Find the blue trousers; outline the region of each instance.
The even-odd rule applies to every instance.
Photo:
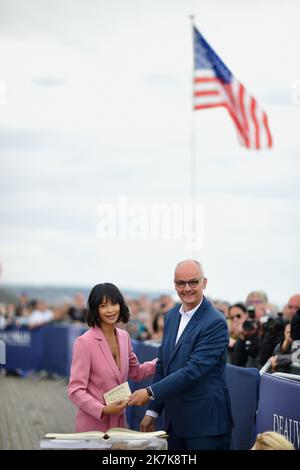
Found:
[[[170,437],[168,439],[168,449],[171,450],[229,450],[231,441],[231,433],[225,434],[226,435],[209,436],[194,438],[179,438],[172,433],[170,433]]]

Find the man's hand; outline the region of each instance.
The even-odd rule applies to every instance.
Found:
[[[278,366],[278,364],[276,356],[272,356],[270,359],[271,363],[272,371],[276,371],[276,370]]]
[[[120,415],[122,414],[124,409],[127,405],[127,404],[126,400],[119,400],[121,401],[117,401],[105,406],[102,411],[103,414],[108,415]]]
[[[140,431],[145,432],[151,432],[155,431],[155,418],[151,416],[145,415],[143,419],[140,424]]]
[[[138,406],[142,406],[146,404],[150,399],[148,394],[145,388],[136,391],[129,397],[128,401],[128,405],[130,406],[134,405]]]

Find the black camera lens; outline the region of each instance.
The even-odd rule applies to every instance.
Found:
[[[246,331],[250,331],[254,329],[255,329],[255,321],[252,319],[248,319],[243,322],[242,328]]]

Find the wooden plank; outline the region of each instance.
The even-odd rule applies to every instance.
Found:
[[[64,380],[57,380],[41,378],[37,375],[26,378],[13,377],[0,375],[0,394],[1,398],[0,415],[0,449],[38,449],[40,439],[48,432],[52,432],[67,433],[74,432],[76,408],[69,400],[67,394],[67,382]]]

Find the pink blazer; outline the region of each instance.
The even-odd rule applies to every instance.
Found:
[[[116,328],[117,338],[119,346],[120,356],[120,371],[113,357],[105,337],[100,328],[96,326],[90,329],[81,336],[77,338],[74,344],[70,381],[68,386],[69,398],[78,408],[76,419],[76,432],[92,431],[97,430],[105,432],[112,427],[126,427],[125,408],[123,413],[119,416],[115,415],[106,415],[102,413],[105,404],[103,394],[113,388],[130,379],[137,381],[141,381],[147,377],[153,375],[155,371],[156,359],[140,364],[135,354],[132,350],[131,342],[128,332],[122,329]]]

